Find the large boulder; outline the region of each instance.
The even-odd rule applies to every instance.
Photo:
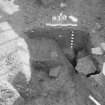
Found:
[[[76,67],[76,70],[80,73],[82,73],[86,75],[90,74],[95,73],[96,69],[96,67],[94,63],[90,57],[88,56],[78,59]]]

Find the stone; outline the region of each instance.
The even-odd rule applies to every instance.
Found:
[[[5,0],[6,1],[2,0],[0,1],[0,5],[2,8],[0,9],[4,10],[2,11],[10,15],[12,15],[20,10],[19,5],[14,4],[14,0],[9,0],[11,1]]]
[[[94,47],[96,48],[91,48],[91,50],[92,54],[97,55],[102,55],[103,53],[102,49],[99,47]]]
[[[100,47],[103,48],[101,49],[105,51],[105,43],[103,41],[100,45]]]
[[[80,73],[82,73],[86,75],[93,73],[96,71],[96,68],[92,60],[87,56],[86,57],[80,58],[77,63],[76,70]]]
[[[57,77],[59,74],[61,67],[62,66],[57,66],[59,67],[52,68],[50,69],[49,76],[53,77]]]

